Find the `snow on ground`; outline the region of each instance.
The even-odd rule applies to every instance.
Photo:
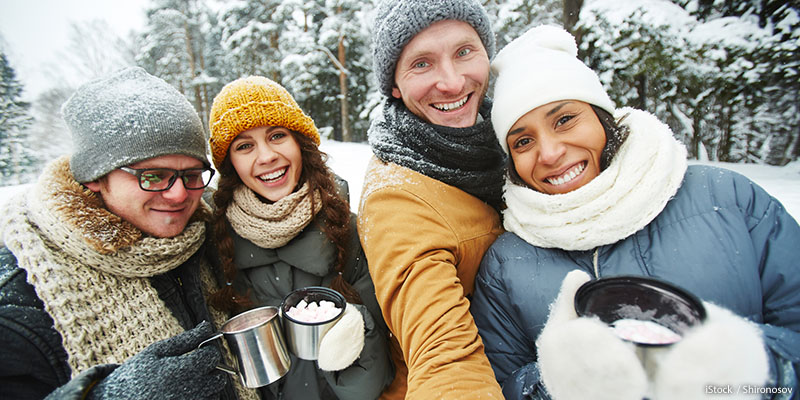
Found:
[[[701,162],[690,160],[689,164],[704,164],[711,165],[732,170],[746,176],[763,188],[774,197],[778,199],[792,216],[798,221],[800,221],[800,161],[796,161],[783,167],[779,167],[767,165],[712,162]]]
[[[369,145],[365,143],[348,143],[322,139],[320,149],[328,155],[328,165],[335,173],[348,182],[350,194],[350,203],[352,212],[357,212],[361,191],[363,185],[364,175],[367,165],[372,155]]]
[[[788,211],[796,220],[800,221],[800,160],[783,167],[751,164],[738,164],[714,162],[700,162],[691,160],[689,164],[706,164],[726,168],[741,173],[757,183],[780,201]],[[334,172],[349,182],[351,209],[356,213],[361,192],[366,166],[372,154],[367,143],[344,143],[322,139],[321,150],[329,155],[328,164]],[[0,205],[16,193],[24,189],[25,185],[20,186],[0,187]]]

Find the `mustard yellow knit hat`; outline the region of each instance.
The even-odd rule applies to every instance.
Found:
[[[225,85],[215,98],[211,109],[209,125],[211,132],[209,143],[213,161],[216,167],[220,168],[232,141],[242,132],[256,127],[267,126],[281,126],[302,134],[310,138],[319,146],[320,137],[313,120],[305,114],[288,91],[279,84],[267,78],[258,76],[250,76],[238,79]]]

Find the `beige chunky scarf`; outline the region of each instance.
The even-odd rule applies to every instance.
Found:
[[[205,238],[205,220],[210,214],[210,208],[203,202],[183,233],[173,238],[155,238],[143,235],[141,231],[104,208],[101,198],[75,181],[70,173],[68,157],[62,157],[48,166],[31,192],[11,200],[0,225],[3,229],[1,237],[17,259],[19,266],[27,271],[27,276],[54,321],[54,326],[61,336],[73,377],[94,365],[110,363],[121,363],[154,342],[173,336],[184,331],[151,285],[148,278],[176,268],[190,258],[201,246]],[[205,263],[199,272],[204,292],[209,294],[217,285],[209,265]],[[238,379],[234,378],[235,390],[241,400],[260,398],[255,390],[244,387]],[[216,326],[221,326],[229,316],[211,308],[210,313]],[[223,355],[228,365],[233,365],[234,361],[225,343]]]
[[[11,209],[4,216],[3,238],[7,247],[15,254],[19,266],[27,271],[28,280],[34,287],[54,321],[56,330],[61,334],[73,376],[94,365],[108,363],[121,363],[154,342],[184,331],[146,278],[168,271],[180,265],[199,249],[205,238],[205,227],[202,221],[191,222],[180,236],[165,239],[146,237],[137,229],[102,207],[102,199],[72,179],[67,156],[50,163],[32,192],[9,201]]]
[[[235,233],[263,248],[273,249],[284,246],[301,232],[311,221],[321,208],[321,201],[319,193],[315,192],[313,198],[313,210],[309,184],[305,183],[299,190],[271,204],[261,201],[253,191],[245,185],[241,185],[234,190],[233,200],[225,214]]]
[[[630,126],[630,133],[609,167],[586,185],[569,193],[553,195],[543,194],[528,187],[516,185],[507,179],[504,189],[507,208],[503,213],[505,230],[513,232],[532,245],[547,248],[558,248],[568,250],[588,250],[603,245],[614,243],[631,235],[649,224],[663,209],[681,185],[687,167],[686,148],[675,139],[669,127],[647,112],[628,108],[617,110],[617,116],[628,114],[622,124]]]

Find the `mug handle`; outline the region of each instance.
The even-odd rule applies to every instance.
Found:
[[[229,374],[238,376],[238,372],[236,369],[225,364],[217,364],[216,368]],[[197,348],[199,348],[213,341],[222,337],[224,333],[216,333],[216,334],[200,343]]]

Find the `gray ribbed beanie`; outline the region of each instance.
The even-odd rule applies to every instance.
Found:
[[[131,67],[119,71],[109,76],[82,85],[63,105],[61,112],[71,132],[75,150],[70,158],[70,166],[75,180],[82,183],[94,181],[117,168],[162,155],[179,154],[196,158],[209,165],[206,149],[206,136],[198,115],[190,103],[180,92],[163,80],[149,74],[143,68]]]
[[[373,66],[380,92],[390,98],[394,80],[394,74],[397,61],[405,45],[418,33],[434,23],[443,20],[458,20],[470,24],[476,31],[481,39],[490,59],[495,55],[495,40],[488,14],[481,4],[475,0],[383,0],[379,5],[373,27]]]

